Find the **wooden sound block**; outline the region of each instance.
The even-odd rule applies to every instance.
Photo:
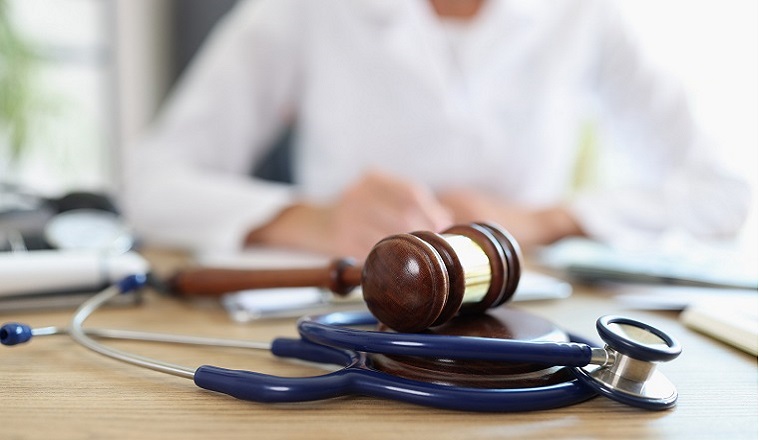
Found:
[[[550,385],[564,382],[573,379],[572,374],[564,367],[522,363],[511,363],[488,361],[372,354],[371,357],[373,368],[404,378],[448,385],[482,388],[526,388]],[[499,307],[481,315],[469,315],[459,316],[440,326],[429,329],[423,333],[429,334],[468,336],[535,341],[568,342],[570,336],[547,320],[513,308]],[[387,326],[380,324],[379,331],[392,331]]]

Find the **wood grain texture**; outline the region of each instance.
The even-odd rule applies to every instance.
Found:
[[[167,287],[170,292],[180,296],[219,296],[232,292],[250,289],[294,287],[322,287],[342,296],[347,294],[361,283],[361,268],[356,266],[350,259],[337,259],[324,267],[288,269],[239,269],[204,267],[194,267],[184,268],[174,273],[168,277]]]
[[[433,246],[416,236],[409,234],[400,234],[384,239],[375,245],[365,261],[362,277],[362,290],[365,302],[374,316],[394,330],[405,332],[419,332],[431,326],[443,312],[449,299],[450,283],[448,272],[443,260]]]

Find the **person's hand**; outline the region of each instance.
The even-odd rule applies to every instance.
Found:
[[[418,230],[440,231],[451,225],[453,220],[450,214],[429,189],[419,184],[380,172],[374,171],[367,174],[350,186],[331,204],[320,206],[304,203],[294,205],[282,211],[273,221],[250,233],[245,243],[290,246],[337,256],[351,256],[362,260],[376,243],[386,236]]]
[[[560,205],[536,209],[522,205],[505,202],[499,198],[468,190],[452,190],[439,194],[439,201],[453,214],[455,222],[460,223],[491,221],[501,225],[511,233],[522,247],[527,248],[548,244],[565,237],[575,235],[585,235],[570,210]]]
[[[451,225],[452,217],[438,201],[432,192],[422,185],[380,172],[375,171],[367,174],[346,190],[331,208],[330,221],[336,248],[352,255],[360,255],[364,257],[371,247],[386,236],[418,230],[439,231]]]

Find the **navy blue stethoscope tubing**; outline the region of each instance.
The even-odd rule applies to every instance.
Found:
[[[273,341],[271,352],[278,357],[293,358],[321,363],[344,365],[342,369],[325,375],[299,378],[281,377],[247,371],[225,369],[213,366],[201,366],[194,373],[194,383],[202,388],[223,393],[241,399],[266,403],[323,400],[349,395],[360,395],[384,398],[421,405],[446,409],[486,412],[512,412],[550,409],[576,404],[594,397],[597,393],[577,379],[553,385],[530,388],[471,388],[430,383],[403,378],[372,369],[366,353],[338,349],[316,344],[303,339],[278,338]]]
[[[585,401],[595,396],[595,392],[577,379],[554,385],[529,388],[474,388],[437,384],[402,378],[373,369],[367,353],[400,354],[423,356],[441,356],[495,360],[517,360],[530,363],[526,356],[513,353],[503,356],[490,356],[477,347],[493,348],[486,338],[465,338],[434,335],[412,335],[367,331],[342,327],[377,324],[375,318],[367,312],[339,312],[300,319],[298,326],[301,339],[278,338],[272,342],[271,351],[277,357],[292,358],[323,364],[343,365],[340,370],[320,376],[296,378],[286,378],[248,371],[232,370],[211,366],[201,366],[195,371],[194,381],[199,387],[233,396],[239,399],[270,403],[322,400],[349,395],[361,395],[385,398],[444,409],[497,412],[529,411],[561,407]],[[457,353],[445,344],[455,341],[455,345],[467,344],[465,353]],[[591,342],[572,336],[573,346],[588,347]],[[333,332],[354,344],[347,348],[339,336],[337,345]],[[544,361],[549,359],[539,353],[535,358]],[[370,333],[369,341],[361,342],[362,337]],[[554,346],[539,344],[544,351]],[[501,341],[504,347],[516,341]],[[392,347],[407,347],[399,351]]]
[[[408,334],[361,330],[343,327],[358,325],[376,324],[376,320],[369,314],[355,313],[334,313],[313,317],[305,317],[298,321],[298,331],[303,338],[320,345],[362,352],[412,356],[486,360],[491,361],[532,363],[550,365],[575,366],[586,366],[591,362],[592,350],[590,344],[570,342],[546,342],[507,340],[481,337],[420,334]]]

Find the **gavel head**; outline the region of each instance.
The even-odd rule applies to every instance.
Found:
[[[520,250],[514,238],[499,226],[493,224],[476,223],[468,225],[453,226],[440,234],[429,232],[419,232],[395,235],[384,239],[375,245],[365,261],[362,272],[362,288],[365,301],[370,311],[380,321],[392,329],[402,332],[418,332],[444,323],[458,313],[481,313],[488,309],[502,304],[514,294],[520,278]]]

